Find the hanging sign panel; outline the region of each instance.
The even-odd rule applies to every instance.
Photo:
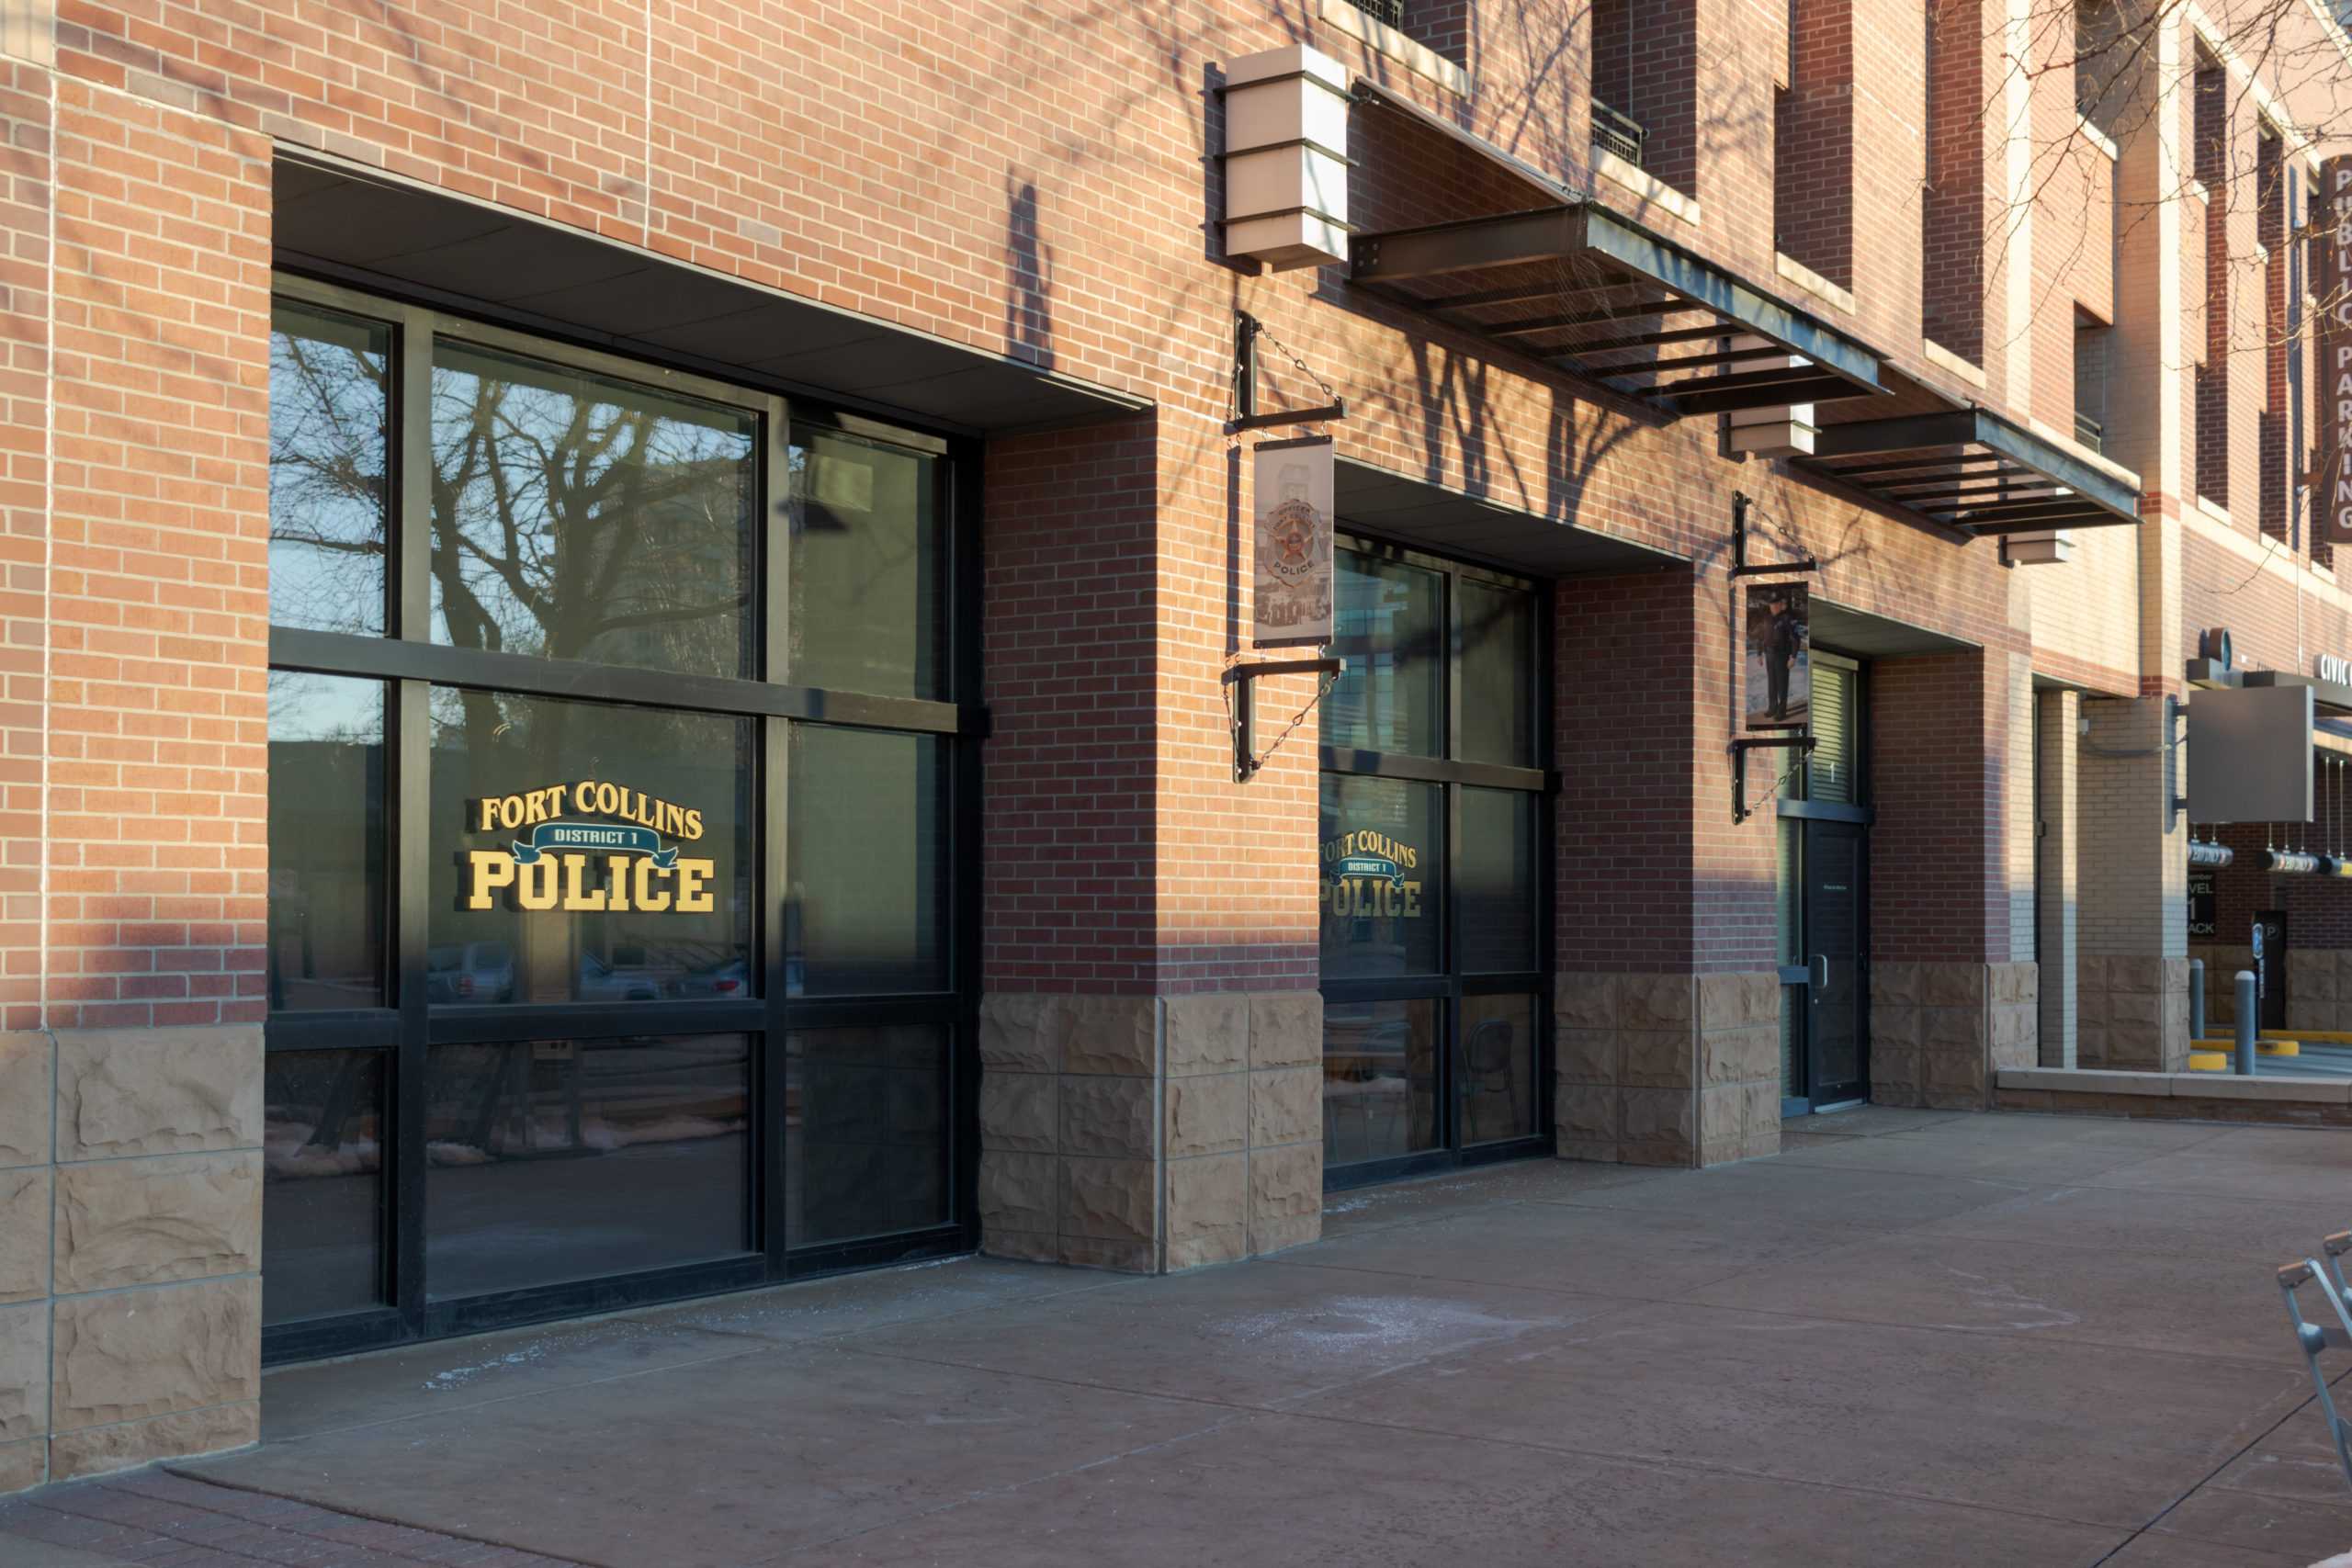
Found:
[[[1254,448],[1254,596],[1253,645],[1260,649],[1325,645],[1334,636],[1334,446],[1329,436],[1261,443]]]
[[[1746,728],[1751,730],[1781,731],[1805,728],[1810,717],[1809,586],[1802,583],[1765,583],[1747,586],[1744,625]]]
[[[2325,160],[2320,175],[2320,211],[2313,215],[2318,231],[2317,253],[2312,268],[2320,308],[2316,324],[2319,354],[2319,463],[2315,475],[2313,510],[2319,540],[2334,545],[2352,545],[2352,154]]]

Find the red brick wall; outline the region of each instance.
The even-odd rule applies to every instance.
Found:
[[[266,388],[268,308],[268,147],[262,138],[67,77],[57,82],[53,511],[51,538],[46,1021],[53,1027],[198,1023],[256,1020],[262,1011],[266,877]]]
[[[1063,433],[992,441],[986,451],[982,690],[992,717],[983,751],[983,969],[987,989],[1148,992],[1153,980],[1154,805],[1155,425],[1149,417]]]
[[[47,73],[30,66],[0,60],[0,1027],[24,1031],[42,1024],[42,859],[46,736],[44,649],[47,642],[50,323],[49,276],[53,108]]]
[[[1871,838],[1870,936],[1872,958],[1892,962],[1997,962],[2007,960],[2009,905],[1998,829],[2006,777],[2007,696],[1987,679],[1987,654],[1970,651],[1876,661],[1869,674],[1870,790],[1876,815]]]
[[[1312,967],[1312,890],[1285,867],[1313,850],[1311,757],[1299,749],[1247,785],[1232,782],[1216,669],[1236,647],[1247,553],[1229,542],[1245,490],[1220,429],[1232,310],[1258,312],[1349,396],[1343,450],[1560,525],[1596,528],[1710,563],[1721,557],[1735,482],[1770,497],[1781,547],[1829,560],[1821,588],[1845,604],[1991,646],[2009,647],[2012,583],[1988,544],[1973,547],[1853,502],[1767,463],[1726,466],[1716,457],[1711,420],[1665,427],[1585,384],[1351,293],[1339,272],[1254,277],[1212,265],[1204,161],[1214,150],[1205,90],[1218,62],[1304,37],[1572,184],[1581,183],[1589,83],[1633,46],[1624,107],[1649,123],[1650,164],[1702,200],[1703,219],[1651,214],[1668,237],[1828,314],[1773,276],[1770,244],[1771,141],[1767,105],[1778,15],[1698,0],[1630,0],[1616,41],[1591,56],[1569,0],[1509,6],[1420,4],[1416,26],[1456,25],[1477,90],[1466,98],[1317,23],[1221,0],[1171,7],[1023,7],[988,0],[957,11],[783,7],[747,26],[741,8],[709,2],[656,14],[617,0],[458,1],[428,26],[317,0],[291,0],[266,13],[160,12],[109,0],[74,8],[60,32],[68,97],[107,95],[102,118],[178,128],[182,141],[264,156],[261,134],[573,224],[684,261],[1148,396],[1160,409],[1150,434],[1097,433],[999,442],[990,449],[992,661],[1045,570],[1018,558],[1048,522],[1102,502],[1102,450],[1122,470],[1109,487],[1125,548],[1149,559],[1146,582],[1102,578],[1102,592],[1149,607],[1141,628],[1086,633],[1083,646],[1124,665],[1106,734],[1147,733],[1163,784],[1137,805],[1149,824],[1064,818],[1035,714],[1041,662],[1006,664],[991,783],[1023,778],[1047,871],[1102,916],[1100,942],[1023,922],[1009,864],[990,976],[1101,987],[1294,979]],[[56,581],[42,585],[72,604],[52,657],[62,714],[115,728],[76,739],[51,783],[88,792],[153,831],[113,826],[75,795],[51,886],[62,902],[154,876],[105,921],[74,903],[76,952],[143,953],[165,987],[209,945],[236,954],[258,910],[236,892],[236,834],[257,829],[257,611],[210,607],[262,510],[229,430],[254,410],[254,326],[204,330],[236,341],[236,375],[200,378],[220,404],[121,415],[113,469],[76,446],[105,385],[91,367],[187,355],[170,336],[197,326],[161,303],[111,317],[85,309],[101,284],[220,303],[266,246],[261,170],[241,190],[233,246],[173,253],[175,243],[129,220],[176,201],[202,175],[107,169],[120,227],[87,253],[85,277],[62,280]],[[1979,6],[1948,27],[1931,138],[1935,212],[1957,211],[1918,290],[1967,329],[1931,327],[1953,349],[1996,360],[2005,333],[1984,300],[1985,85],[1994,73]],[[1707,674],[1688,693],[1686,873],[1722,896],[1683,958],[1695,966],[1758,952],[1770,826],[1727,821],[1728,700]],[[1917,369],[1911,334],[1882,330],[1889,279],[1917,254],[1922,220],[1902,201],[1856,197],[1850,246],[1864,321],[1898,366]],[[228,766],[206,775],[239,815],[233,830],[187,818],[169,784],[174,746],[229,744]],[[1876,0],[1855,16],[1857,53],[1916,54],[1917,11]],[[1083,887],[1069,870],[1082,831],[1101,830],[1148,890]],[[144,558],[108,513],[223,513]],[[1712,661],[1726,586],[1711,574],[1688,594],[1677,637]],[[119,716],[153,690],[187,709],[151,738]],[[202,440],[203,497],[170,494],[160,478]],[[12,923],[32,896],[23,847],[0,861]],[[18,168],[14,218],[28,236],[39,220],[39,172]],[[111,840],[164,844],[153,865],[100,866]],[[1912,93],[1883,62],[1858,66],[1901,118]],[[115,980],[70,971],[83,999],[129,1002]],[[40,474],[18,420],[8,474],[20,487]],[[1177,832],[1250,848],[1170,855]],[[92,564],[107,551],[142,557],[117,583]],[[1264,693],[1267,712],[1287,716],[1303,682]],[[163,879],[181,875],[182,917],[162,914]],[[28,332],[13,367],[41,356]]]
[[[1854,282],[1855,194],[1855,11],[1853,0],[1789,0],[1792,12],[1792,83],[1776,103],[1773,183],[1776,248],[1837,285],[1851,289]]]
[[[1687,194],[1697,194],[1702,177],[1700,96],[1701,11],[1698,0],[1599,0],[1592,13],[1593,96],[1643,125],[1645,134],[1642,167],[1665,183]]]
[[[1927,17],[1928,69],[1924,112],[1928,181],[1922,207],[1922,300],[1925,335],[1990,373],[1986,359],[1999,337],[1987,330],[1990,276],[1987,249],[1987,206],[1997,200],[1996,171],[1985,110],[1996,78],[1987,62],[1986,28],[1990,19],[1981,0],[1929,0]]]
[[[2201,287],[2204,358],[2195,381],[2194,471],[2196,493],[2226,508],[2231,497],[2229,439],[2233,420],[2228,373],[2231,354],[2229,271],[2230,251],[2228,214],[2233,195],[2225,73],[2218,65],[2200,61],[2192,82],[2192,168],[2207,191]]]
[[[1557,812],[1556,927],[1558,968],[1564,972],[1690,972],[1693,963],[1694,675],[1696,665],[1694,577],[1686,570],[1642,575],[1567,580],[1555,594],[1555,758],[1561,784]]]

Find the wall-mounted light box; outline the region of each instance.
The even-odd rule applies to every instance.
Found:
[[[1227,65],[1224,243],[1227,255],[1252,257],[1275,271],[1342,262],[1347,256],[1347,142],[1350,99],[1347,73],[1339,62],[1303,44],[1243,56]]]

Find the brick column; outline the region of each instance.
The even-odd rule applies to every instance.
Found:
[[[1705,1165],[1779,1152],[1780,1144],[1779,980],[1771,964],[1774,823],[1765,769],[1750,787],[1763,809],[1737,827],[1729,822],[1728,702],[1721,683],[1696,673],[1724,668],[1730,654],[1724,581],[1679,570],[1620,579],[1576,579],[1561,583],[1555,596],[1558,755],[1564,799],[1578,803],[1572,829],[1563,835],[1557,880],[1556,1142],[1561,1157],[1657,1165]]]
[[[2030,909],[2030,762],[2024,755],[2032,713],[2029,673],[2020,654],[1991,649],[1877,661],[1871,669],[1871,780],[1878,815],[1871,837],[1870,1050],[1872,1100],[1889,1104],[1974,1109],[1989,1105],[1994,1073],[1999,1066],[2033,1065],[2038,1019],[2037,981],[2025,919]]]
[[[1230,1260],[1317,1238],[1322,1201],[1322,1024],[1315,963],[1317,770],[1311,728],[1245,784],[1235,781],[1219,673],[1243,605],[1234,598],[1225,508],[1246,506],[1238,460],[1207,470],[1168,428],[1183,421],[1165,412],[1131,422],[993,442],[988,458],[983,679],[993,722],[986,754],[979,1201],[983,1249],[1003,1256],[1148,1273]],[[1266,715],[1311,697],[1311,682],[1288,677],[1259,694]]]
[[[2077,731],[2082,705],[2077,692],[2052,690],[2036,694],[2038,823],[2036,879],[2040,1005],[2039,1061],[2045,1067],[2077,1066],[2077,974],[2080,818],[2078,801]]]
[[[267,536],[268,142],[196,116],[17,62],[0,62],[0,116],[7,124],[4,334],[11,420],[0,536],[11,592],[0,671],[9,701],[6,763],[0,771],[0,947],[8,948],[0,1082],[0,1491],[249,1444],[257,1437],[262,1196]]]
[[[2185,1069],[2187,1053],[2186,822],[2171,805],[2181,785],[2177,751],[2168,744],[2174,727],[2166,699],[2154,696],[2132,700],[2093,699],[2081,705],[2092,727],[2081,748],[2078,798],[2081,805],[2079,1064],[2085,1066],[2172,1072]]]

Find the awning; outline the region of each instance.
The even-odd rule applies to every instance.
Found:
[[[280,152],[273,170],[273,236],[278,265],[353,287],[390,293],[668,362],[890,415],[917,418],[965,434],[1055,427],[1134,414],[1151,406],[1148,400],[1080,380],[1043,364],[1017,360],[666,258],[571,227],[388,176],[360,173]]]
[[[1677,416],[1851,398],[1883,390],[1878,356],[1863,344],[1815,317],[1749,288],[1736,276],[1596,204],[1576,203],[1354,237],[1351,274],[1353,285]]]
[[[1842,605],[1825,598],[1817,588],[1810,601],[1810,641],[1813,646],[1859,658],[1882,659],[1968,650],[1980,645],[1905,621]]]
[[[1545,577],[1621,574],[1667,570],[1687,564],[1681,557],[1422,479],[1396,473],[1353,458],[1340,457],[1335,468],[1335,509],[1341,530],[1358,529],[1406,545]]]
[[[2138,477],[2114,465],[2100,463],[1979,406],[1923,414],[1822,425],[1815,439],[1815,456],[1795,460],[1807,468],[1946,526],[1975,536],[2138,524]]]

